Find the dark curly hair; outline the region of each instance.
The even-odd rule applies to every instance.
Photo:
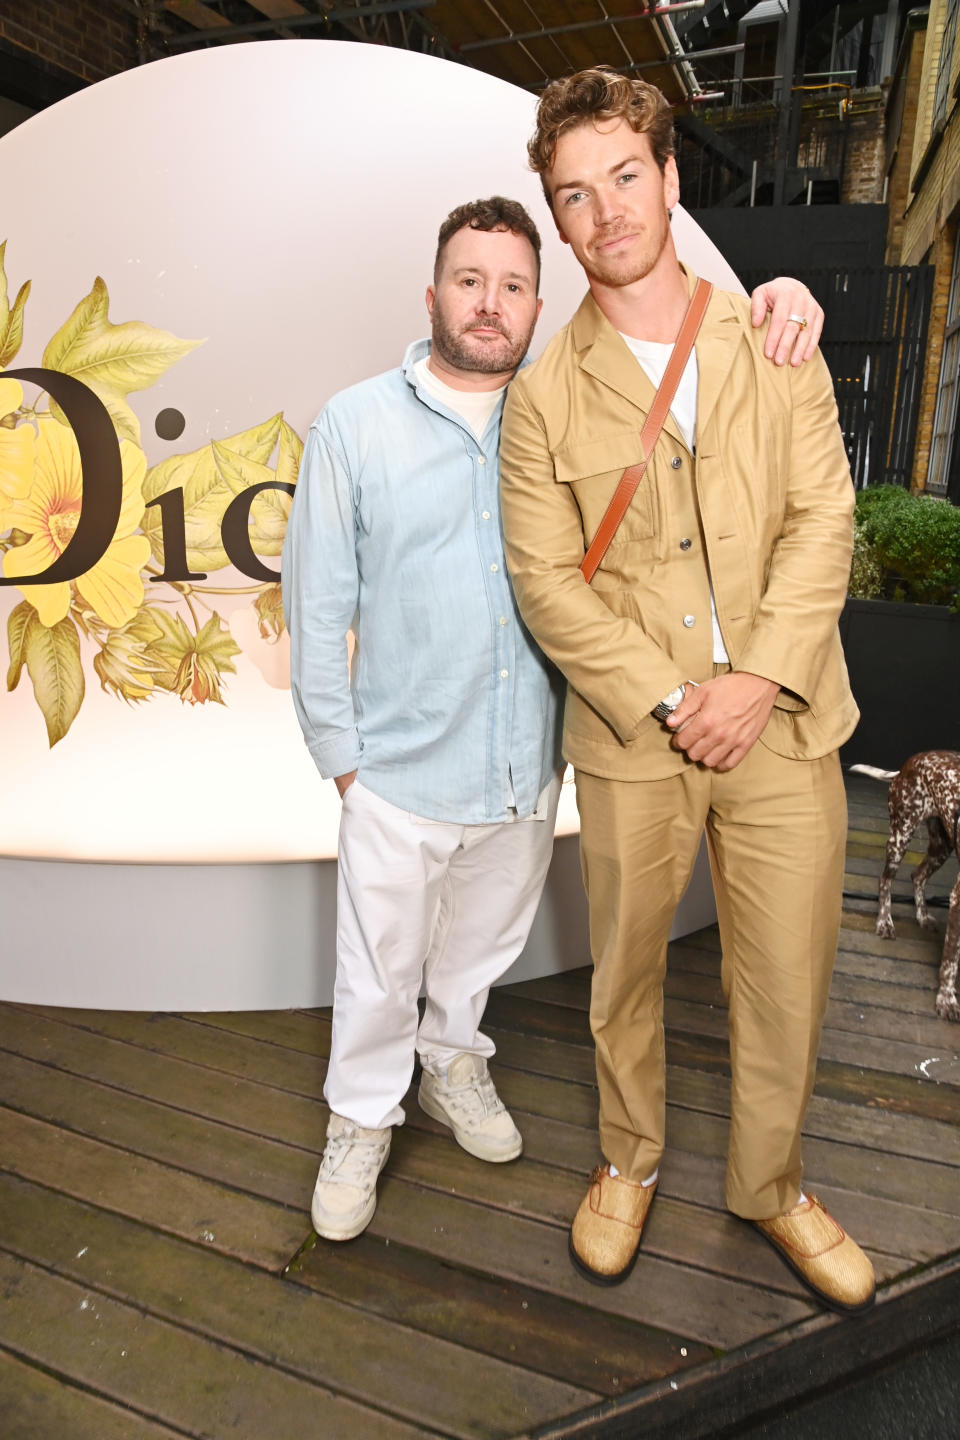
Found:
[[[434,284],[439,278],[443,251],[454,234],[465,228],[486,231],[508,230],[528,239],[534,252],[536,267],[536,286],[539,291],[541,241],[536,225],[521,203],[500,196],[466,203],[453,210],[440,227],[434,266]]]

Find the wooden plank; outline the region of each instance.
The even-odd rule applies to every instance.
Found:
[[[9,1172],[146,1223],[157,1228],[278,1272],[300,1247],[310,1227],[305,1213],[270,1203],[175,1169],[70,1132],[0,1107],[0,1168]]]
[[[255,1145],[245,1134],[83,1081],[8,1055],[0,1055],[0,1084],[11,1103],[30,1108],[51,1119],[168,1166],[305,1211],[316,1166],[316,1154],[260,1139]],[[559,1225],[566,1225],[583,1195],[583,1177],[598,1157],[596,1133],[532,1116],[524,1122],[528,1160],[522,1167],[487,1167],[452,1145],[444,1128],[422,1116],[422,1124],[436,1131],[433,1137],[406,1128],[396,1132],[388,1180],[466,1196],[489,1207]],[[692,1117],[703,1122],[691,1136],[682,1110],[673,1121],[672,1143],[717,1154],[725,1143],[725,1123],[710,1128],[711,1117]],[[687,1215],[668,1211],[673,1227],[663,1233],[664,1254],[681,1255],[689,1253]],[[711,1217],[700,1225],[705,1245],[716,1240],[718,1223]],[[928,1190],[934,1198],[939,1195],[937,1167],[929,1167]],[[743,1261],[726,1247],[732,1275],[742,1269]],[[833,1168],[823,1178],[834,1179]],[[708,1248],[703,1263],[710,1265]]]
[[[184,1431],[171,1429],[69,1384],[0,1349],[0,1414],[3,1418],[3,1440],[182,1440]]]
[[[52,1007],[11,1007],[11,1011],[24,1010],[158,1053],[185,1060],[193,1064],[263,1082],[305,1096],[321,1096],[325,1070],[325,1055],[308,1055],[277,1046],[245,1044],[241,1038],[212,1026],[201,1026],[172,1015],[151,1016],[133,1013],[68,1010]]]
[[[626,1440],[627,1436],[655,1440],[715,1440],[716,1435],[761,1435],[768,1432],[767,1419],[797,1412],[797,1433],[804,1433],[803,1401],[815,1393],[829,1394],[853,1380],[863,1380],[948,1336],[955,1336],[960,1320],[960,1265],[954,1255],[923,1275],[904,1276],[870,1311],[853,1323],[822,1313],[779,1334],[770,1335],[736,1355],[724,1356],[679,1375],[674,1386],[652,1385],[642,1387],[613,1406],[600,1406],[531,1432],[526,1440]],[[857,1435],[871,1433],[858,1425]]]
[[[312,1289],[288,1285],[275,1277],[18,1180],[0,1177],[0,1206],[4,1215],[2,1247],[23,1260],[42,1264],[99,1296],[136,1304],[139,1309],[373,1408],[463,1439],[512,1434],[522,1404],[528,1423],[537,1423],[583,1404],[598,1390],[539,1375],[529,1343],[507,1363],[437,1336],[424,1335]]]
[[[0,1048],[46,1065],[139,1096],[261,1136],[316,1151],[323,1145],[325,1115],[319,1116],[315,1097],[300,1095],[236,1075],[229,1075],[104,1037],[49,1018],[28,1013],[12,1016],[0,1005]]]
[[[318,1428],[343,1440],[411,1440],[425,1431],[343,1398],[230,1348],[188,1332],[8,1254],[0,1253],[0,1289],[5,1299],[0,1311],[0,1343],[15,1353],[140,1414],[187,1433],[219,1440],[316,1433]]]
[[[908,1075],[918,1074],[945,1084],[960,1085],[960,1031],[945,1020],[904,1017],[901,1028],[904,1038],[898,1038],[894,1017],[883,1011],[870,1012],[862,1018],[859,1008],[832,1001],[819,1052],[823,1058]],[[591,1045],[586,1015],[558,1006],[542,1007],[496,990],[491,993],[485,1026],[508,1029],[535,1038],[545,1038],[568,1045]],[[725,1009],[666,998],[663,1014],[668,1031],[683,1031],[714,1038],[726,1036],[727,1020]]]
[[[0,1091],[9,1106],[59,1127],[108,1143],[122,1150],[227,1185],[238,1191],[305,1209],[311,1193],[324,1137],[326,1112],[316,1107],[316,1139],[311,1149],[302,1149],[251,1135],[228,1126],[42,1066],[2,1051],[0,1055]]]
[[[281,1204],[303,1207],[303,1229],[307,1229],[306,1210],[316,1168],[316,1155],[262,1140],[254,1144],[247,1135],[116,1092],[108,1092],[91,1083],[0,1053],[0,1090],[15,1104],[125,1150]],[[524,1124],[528,1158],[522,1166],[486,1166],[453,1145],[446,1129],[423,1115],[424,1133],[405,1127],[395,1132],[388,1180],[464,1196],[489,1207],[559,1225],[567,1225],[583,1193],[584,1177],[598,1158],[596,1132],[530,1116]],[[715,1217],[706,1217],[701,1228],[708,1241],[718,1226]],[[663,1240],[682,1252],[688,1248],[684,1234],[669,1241]],[[731,1255],[731,1273],[737,1273],[742,1261]],[[684,1216],[674,1215],[674,1228],[683,1230]]]
[[[306,1247],[289,1269],[287,1278],[366,1309],[386,1314],[429,1334],[437,1333],[506,1359],[522,1359],[535,1349],[537,1369],[615,1397],[632,1386],[663,1378],[710,1357],[709,1348],[645,1324],[592,1310],[587,1321],[583,1306],[522,1284],[509,1283],[446,1263],[368,1232],[347,1247],[317,1242]]]
[[[309,13],[298,0],[248,0],[249,4],[256,10],[268,18],[282,20]]]
[[[900,1256],[915,1263],[928,1263],[956,1248],[956,1219],[952,1216],[922,1208],[922,1197],[917,1197],[917,1203],[910,1205],[824,1183],[811,1168],[806,1173],[805,1182],[849,1230],[877,1263],[879,1255]],[[672,1148],[666,1153],[661,1170],[660,1190],[665,1194],[695,1194],[701,1204],[724,1210],[725,1160]]]
[[[567,1249],[567,1226],[549,1226],[520,1215],[497,1214],[489,1209],[436,1191],[428,1204],[419,1203],[408,1187],[385,1184],[369,1231],[459,1266],[475,1265],[477,1256],[484,1256],[484,1271],[505,1280],[520,1283],[607,1313],[639,1321],[701,1343],[727,1349],[809,1312],[806,1301],[661,1260],[644,1246],[629,1284],[608,1288],[590,1287],[572,1270]],[[649,1225],[654,1225],[656,1204]]]
[[[164,7],[166,11],[198,29],[203,30],[218,27],[229,27],[231,23],[229,19],[219,12],[212,9],[201,0],[164,0]]]
[[[864,1103],[906,1115],[915,1115],[956,1125],[958,1100],[956,1087],[939,1085],[916,1070],[898,1074],[864,1063],[839,1061],[821,1056],[817,1071],[816,1092],[832,1098]],[[485,1025],[485,1030],[496,1043],[498,1063],[535,1074],[567,1079],[586,1086],[595,1084],[595,1062],[590,1049],[551,1041],[525,1040],[521,1034]],[[668,1065],[729,1076],[729,1053],[726,1035],[712,1037],[669,1030],[665,1038]]]
[[[870,1105],[859,1096],[853,1103],[815,1094],[808,1107],[804,1133],[890,1153],[960,1165],[960,1142],[957,1125],[960,1120],[960,1102],[955,1105],[956,1122],[948,1123],[897,1113],[882,1106]],[[595,1130],[598,1122],[598,1101],[595,1087],[576,1085],[494,1064],[492,1068],[500,1095],[525,1129],[527,1115],[536,1115]],[[728,1077],[667,1065],[668,1122],[674,1110],[680,1108],[729,1118],[730,1105]]]
[[[183,1017],[208,1030],[224,1030],[234,1035],[246,1037],[311,1055],[329,1055],[330,1011],[245,1011],[240,1012],[195,1014]]]

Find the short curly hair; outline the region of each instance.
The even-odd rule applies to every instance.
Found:
[[[534,252],[536,269],[536,287],[539,292],[541,260],[541,239],[535,223],[527,211],[519,202],[500,196],[466,203],[453,210],[440,227],[434,265],[434,284],[439,278],[443,252],[450,239],[462,229],[467,228],[488,232],[500,230],[507,230],[527,238]]]
[[[558,140],[566,131],[586,122],[626,119],[635,132],[647,133],[654,158],[662,174],[668,159],[674,154],[674,131],[670,106],[660,90],[647,82],[627,78],[609,66],[599,65],[551,82],[542,93],[538,107],[535,131],[527,146],[531,169],[540,175],[547,203],[553,206],[544,175],[553,163]]]

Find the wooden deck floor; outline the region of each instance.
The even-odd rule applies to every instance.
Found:
[[[159,1440],[163,1437],[275,1437],[280,1440],[398,1440],[402,1437],[721,1435],[787,1401],[960,1324],[960,1027],[938,1020],[933,1007],[940,948],[897,906],[897,940],[875,938],[873,898],[886,829],[883,786],[852,781],[847,908],[805,1147],[807,1181],[871,1252],[883,1290],[866,1319],[843,1321],[819,1312],[760,1238],[722,1208],[729,1085],[717,933],[708,929],[671,946],[667,1002],[669,1146],[643,1252],[630,1282],[608,1291],[586,1285],[570,1269],[566,1229],[598,1152],[586,969],[496,991],[486,1021],[498,1048],[494,1078],[526,1137],[525,1157],[514,1165],[488,1166],[464,1154],[413,1102],[395,1140],[375,1219],[364,1237],[340,1247],[312,1240],[307,1209],[327,1116],[321,1095],[329,1033],[328,1012],[142,1015],[0,1005],[0,1429],[6,1440]],[[955,865],[934,890],[946,893]]]

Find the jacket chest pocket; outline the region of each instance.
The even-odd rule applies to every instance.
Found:
[[[569,446],[554,455],[556,481],[570,485],[582,517],[585,542],[588,546],[594,537],[625,469],[640,461],[642,455],[638,430],[632,430],[619,435]],[[611,549],[629,542],[653,537],[656,532],[656,513],[651,472],[648,468],[611,543]]]

